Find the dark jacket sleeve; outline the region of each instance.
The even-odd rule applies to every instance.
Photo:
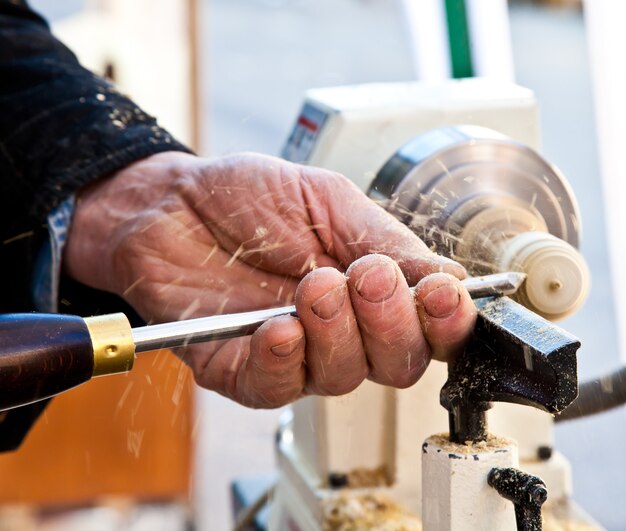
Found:
[[[31,281],[34,258],[47,234],[45,224],[48,213],[63,200],[85,184],[122,168],[132,162],[158,152],[174,150],[188,150],[157,125],[156,120],[116,90],[112,84],[81,67],[73,53],[52,36],[45,21],[20,0],[0,0],[0,261],[2,265],[0,311],[22,311],[32,309]]]
[[[116,171],[137,160],[158,152],[176,150],[189,151],[177,142],[148,115],[106,81],[81,67],[73,54],[52,36],[46,23],[21,0],[0,0],[0,312],[32,311],[31,283],[35,259],[47,235],[46,219],[50,211],[85,184]],[[48,402],[39,402],[0,414],[0,451],[15,450]],[[66,309],[72,313],[126,310],[119,299],[84,287],[65,279],[67,297],[80,302]],[[88,300],[92,306],[80,304]]]

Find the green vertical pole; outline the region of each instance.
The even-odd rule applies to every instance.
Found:
[[[447,25],[450,49],[450,53],[453,78],[462,78],[471,77],[474,75],[471,55],[470,40],[465,0],[445,0]]]

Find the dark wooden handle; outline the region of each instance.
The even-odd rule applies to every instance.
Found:
[[[44,399],[63,392],[91,379],[94,365],[93,349],[89,332],[83,319],[75,316],[33,313],[0,315],[0,411]]]

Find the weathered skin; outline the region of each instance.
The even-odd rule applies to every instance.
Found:
[[[283,316],[265,323],[250,337],[192,346],[177,352],[192,367],[197,383],[251,407],[277,407],[307,394],[335,395],[350,392],[366,378],[387,385],[406,387],[417,381],[432,358],[448,361],[458,353],[474,326],[475,306],[459,281],[466,273],[457,263],[435,255],[407,228],[372,202],[343,176],[324,170],[300,166],[267,156],[245,154],[210,160],[170,151],[147,158],[84,190],[80,196],[64,257],[65,272],[85,284],[122,295],[149,323],[257,309],[295,301],[299,318]],[[414,300],[408,287],[420,282]]]

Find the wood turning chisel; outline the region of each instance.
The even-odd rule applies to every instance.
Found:
[[[60,314],[30,313],[0,315],[0,411],[9,409],[45,399],[68,390],[97,376],[127,372],[132,369],[136,353],[183,346],[190,344],[250,335],[267,320],[282,315],[297,315],[295,305],[234,314],[212,316],[133,328],[124,314],[120,313],[85,318]],[[463,283],[473,299],[514,294],[524,281],[525,273],[508,272],[465,279]]]

